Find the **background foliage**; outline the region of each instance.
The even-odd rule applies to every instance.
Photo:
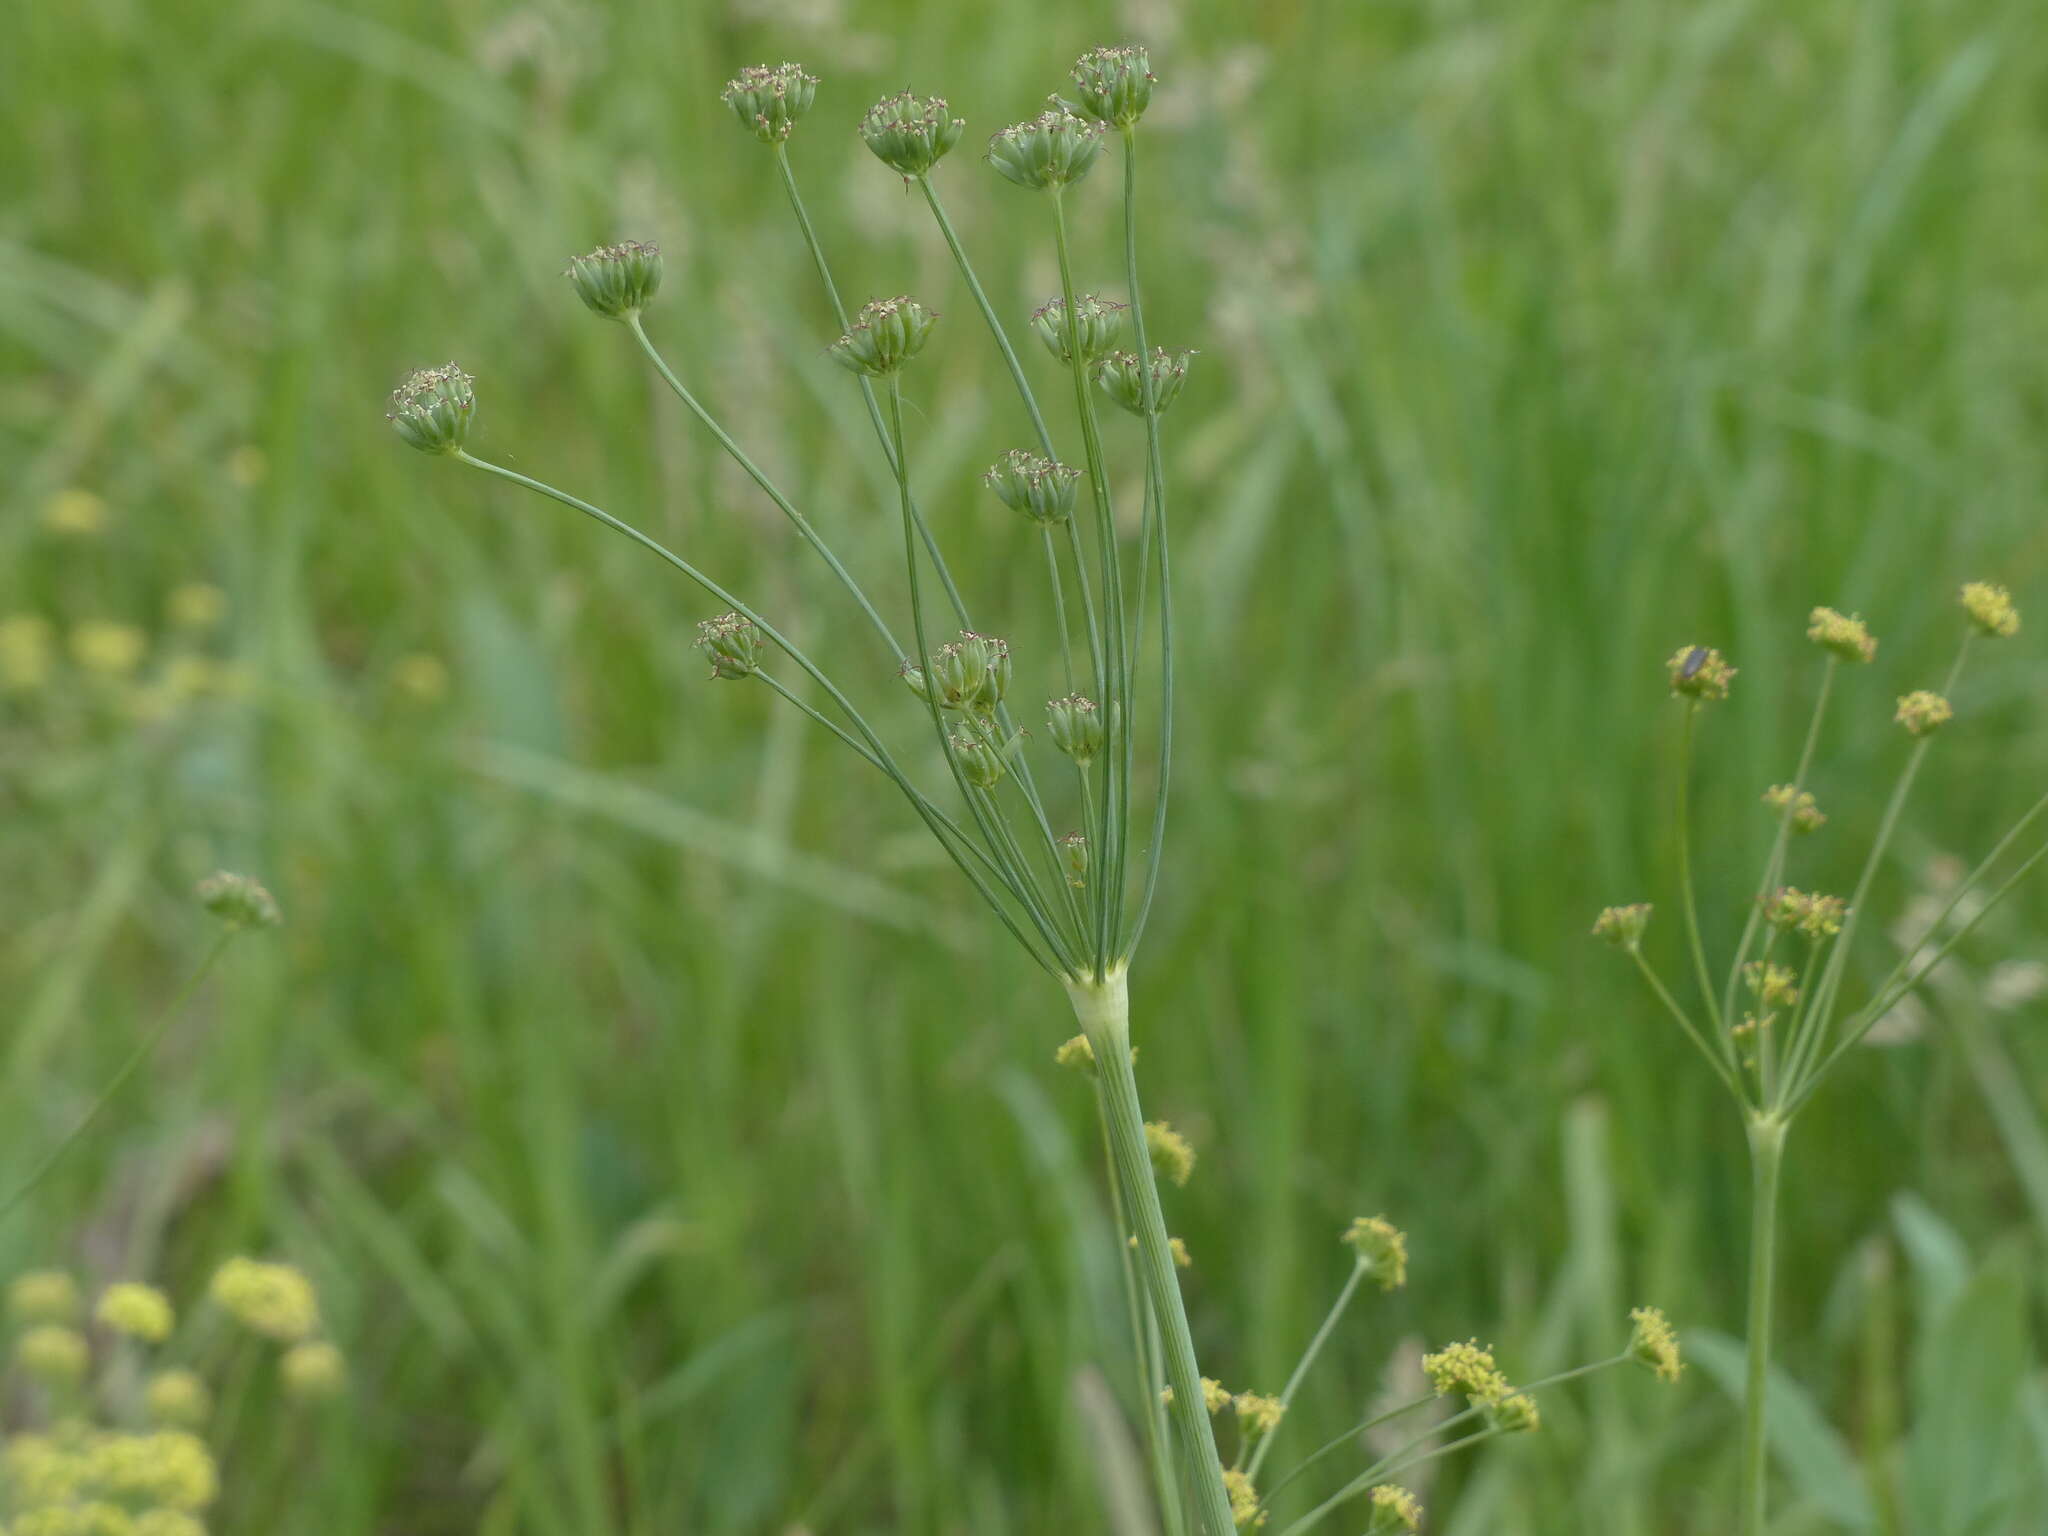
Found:
[[[2048,41],[2022,0],[1578,0],[975,7],[928,4],[86,0],[18,8],[0,82],[0,613],[146,625],[145,687],[183,646],[236,662],[245,688],[174,704],[72,666],[0,700],[0,1160],[21,1169],[72,1122],[205,942],[185,891],[217,863],[265,874],[290,919],[276,941],[247,941],[114,1118],[0,1234],[0,1269],[62,1261],[190,1278],[237,1246],[288,1253],[314,1271],[356,1367],[357,1406],[308,1448],[260,1413],[236,1425],[225,1528],[309,1532],[1107,1531],[1094,1376],[1119,1333],[1086,1097],[1049,1064],[1070,1024],[895,801],[762,693],[710,685],[687,641],[702,605],[623,544],[391,441],[378,404],[403,367],[457,357],[479,377],[481,451],[619,508],[893,688],[811,561],[558,275],[568,254],[622,234],[660,240],[671,260],[656,336],[860,569],[892,591],[893,494],[850,389],[819,353],[833,328],[762,153],[715,98],[736,65],[791,56],[825,79],[791,148],[850,298],[912,290],[951,318],[911,386],[920,490],[979,606],[1042,665],[1041,599],[1024,535],[972,478],[1022,427],[929,222],[850,131],[884,89],[940,90],[971,125],[942,182],[997,301],[1019,316],[1056,287],[1042,208],[974,163],[978,136],[1031,112],[1086,45],[1144,39],[1164,84],[1147,132],[1151,327],[1204,354],[1170,425],[1186,662],[1175,838],[1134,997],[1149,1096],[1203,1154],[1168,1214],[1196,1254],[1190,1297],[1206,1366],[1272,1391],[1349,1263],[1334,1238],[1351,1214],[1386,1209],[1412,1232],[1414,1282],[1347,1328],[1297,1417],[1301,1449],[1357,1414],[1404,1348],[1479,1333],[1522,1376],[1614,1348],[1628,1304],[1653,1297],[1691,1328],[1740,1332],[1742,1146],[1718,1091],[1585,928],[1602,902],[1671,895],[1664,655],[1708,639],[1744,668],[1702,767],[1709,928],[1729,932],[1769,827],[1754,796],[1787,770],[1819,663],[1799,632],[1813,602],[1865,613],[1885,648],[1852,682],[1817,787],[1833,818],[1803,873],[1846,886],[1902,748],[1889,705],[1946,662],[1963,578],[2008,582],[2032,622],[1975,671],[1879,895],[1895,912],[1941,856],[1985,847],[2048,772],[2039,671],[2048,483]],[[1802,1127],[1790,1174],[1784,1358],[1816,1410],[1786,1425],[1788,1530],[2038,1531],[2048,1416],[2032,1351],[2048,1164],[2037,1149],[2042,1014],[1957,974],[1911,1038],[1863,1054]],[[1734,1452],[1710,1339],[1678,1392],[1631,1377],[1557,1402],[1542,1435],[1452,1471],[1430,1494],[1441,1532],[1721,1531]],[[1084,283],[1116,289],[1112,174],[1081,189]],[[218,637],[175,639],[163,604],[190,580],[230,595]],[[2040,890],[1995,923],[1969,964],[2040,954]],[[51,527],[52,498],[103,497],[98,534]]]

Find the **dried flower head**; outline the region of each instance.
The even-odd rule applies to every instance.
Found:
[[[1287,1407],[1276,1397],[1247,1392],[1237,1394],[1231,1401],[1242,1432],[1249,1437],[1259,1437],[1269,1434],[1279,1426]]]
[[[1782,887],[1765,900],[1764,914],[1766,921],[1782,932],[1796,931],[1815,942],[1839,935],[1848,912],[1847,904],[1838,896],[1804,892],[1792,887]]]
[[[850,371],[870,376],[883,376],[894,373],[923,349],[938,318],[908,295],[870,301],[862,307],[850,329],[827,347],[828,356]]]
[[[1817,607],[1811,611],[1807,637],[1841,659],[1853,662],[1869,662],[1874,659],[1878,643],[1860,617],[1843,615],[1832,608]]]
[[[1703,702],[1721,701],[1728,697],[1730,684],[1738,672],[1716,649],[1695,645],[1681,648],[1666,662],[1672,693]]]
[[[925,177],[957,143],[965,127],[964,120],[950,115],[947,101],[940,97],[920,98],[908,91],[883,98],[870,108],[858,127],[860,135],[872,153],[907,179]]]
[[[1164,1121],[1146,1122],[1144,1129],[1148,1151],[1155,1176],[1169,1181],[1182,1188],[1190,1181],[1196,1162],[1196,1153],[1191,1143]]]
[[[1368,1496],[1370,1518],[1364,1536],[1411,1536],[1420,1530],[1422,1506],[1412,1493],[1396,1485],[1384,1484],[1373,1487]]]
[[[758,667],[758,658],[762,643],[761,630],[751,620],[735,611],[698,623],[699,637],[694,643],[709,659],[712,679],[738,680],[753,675]]]
[[[1041,524],[1050,525],[1067,519],[1074,507],[1080,471],[1056,461],[1013,448],[986,471],[982,480],[1006,506]]]
[[[573,259],[565,273],[588,308],[604,318],[624,320],[638,314],[656,296],[664,270],[658,246],[648,242],[627,241],[599,247]]]
[[[1055,105],[1033,119],[1001,129],[990,139],[986,159],[1006,179],[1029,189],[1057,189],[1083,178],[1101,154],[1106,126]]]
[[[1593,936],[1622,949],[1633,951],[1638,948],[1655,908],[1648,902],[1606,907],[1598,915],[1591,931]]]
[[[1342,1241],[1353,1249],[1366,1278],[1373,1280],[1384,1290],[1390,1291],[1405,1285],[1408,1258],[1406,1235],[1381,1215],[1355,1218],[1343,1235]]]
[[[288,1344],[300,1342],[316,1333],[320,1321],[315,1288],[301,1270],[291,1265],[237,1257],[226,1262],[215,1274],[209,1286],[213,1300],[245,1326],[269,1338]]]
[[[1638,1307],[1629,1314],[1633,1327],[1628,1346],[1629,1357],[1649,1368],[1661,1381],[1676,1382],[1682,1374],[1683,1364],[1676,1332],[1661,1311],[1654,1307]]]
[[[1101,750],[1104,739],[1104,726],[1100,709],[1095,702],[1081,695],[1077,694],[1047,701],[1047,731],[1057,749],[1080,766],[1088,765]]]
[[[145,1392],[145,1408],[152,1423],[173,1428],[197,1428],[211,1415],[211,1394],[203,1380],[193,1371],[186,1369],[172,1369],[157,1373],[149,1380]]]
[[[66,1324],[77,1321],[82,1311],[82,1299],[77,1285],[71,1275],[60,1270],[30,1271],[17,1277],[8,1287],[6,1309],[8,1318],[19,1325]]]
[[[1990,583],[1971,582],[1961,588],[1960,600],[1971,622],[1984,633],[1995,638],[2007,638],[2017,633],[2020,627],[2020,617],[2007,589]]]
[[[338,1347],[326,1340],[310,1340],[295,1345],[286,1351],[279,1362],[280,1380],[287,1394],[300,1401],[323,1401],[339,1396],[347,1387],[348,1373],[345,1359]]]
[[[402,439],[422,452],[445,454],[459,452],[465,444],[475,407],[472,378],[452,361],[441,368],[414,370],[390,397],[387,418]]]
[[[108,1330],[148,1343],[159,1343],[168,1338],[175,1324],[175,1313],[167,1296],[156,1288],[136,1282],[122,1282],[111,1285],[103,1292],[95,1310],[96,1321]]]
[[[1796,792],[1793,785],[1780,784],[1770,786],[1761,797],[1763,803],[1780,812],[1790,811],[1790,824],[1793,832],[1801,834],[1811,833],[1826,823],[1827,817],[1818,807],[1813,792],[1801,790]]]
[[[1116,127],[1127,127],[1139,121],[1149,104],[1156,78],[1150,71],[1147,50],[1141,46],[1100,47],[1083,54],[1070,71],[1076,87],[1077,107],[1087,116]]]
[[[1267,1524],[1268,1513],[1261,1508],[1256,1490],[1249,1475],[1235,1468],[1224,1471],[1223,1478],[1233,1520],[1238,1530],[1255,1530]]]
[[[1797,1004],[1800,994],[1795,973],[1788,967],[1766,962],[1749,962],[1743,966],[1743,978],[1748,988],[1766,1008],[1790,1007]]]
[[[218,871],[199,882],[195,892],[202,907],[234,928],[276,927],[281,921],[281,912],[275,899],[265,887],[251,877],[226,871]]]
[[[1894,719],[1916,738],[1926,737],[1953,719],[1953,708],[1943,696],[1927,690],[1918,690],[1899,698]]]
[[[1152,414],[1162,414],[1176,400],[1186,381],[1190,359],[1197,354],[1193,349],[1169,349],[1154,346],[1147,364],[1141,366],[1137,355],[1126,352],[1110,353],[1097,366],[1095,375],[1098,385],[1112,401],[1131,414],[1142,416],[1146,413],[1144,393],[1148,380],[1152,395]]]
[[[1506,1398],[1512,1390],[1490,1351],[1477,1345],[1475,1340],[1451,1344],[1439,1351],[1425,1356],[1422,1363],[1424,1372],[1439,1395],[1461,1393],[1479,1404],[1491,1404]]]
[[[787,139],[795,122],[812,106],[818,81],[793,62],[773,66],[759,65],[745,67],[721,92],[721,98],[733,111],[740,122],[765,144],[779,144]]]
[[[1029,324],[1049,352],[1060,363],[1071,363],[1076,343],[1084,363],[1092,365],[1112,351],[1122,332],[1127,305],[1091,293],[1077,296],[1073,306],[1070,331],[1069,310],[1063,298],[1052,298],[1032,313]]]

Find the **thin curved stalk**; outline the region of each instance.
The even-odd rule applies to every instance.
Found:
[[[1767,1526],[1767,1418],[1776,1228],[1786,1121],[1775,1117],[1759,1116],[1748,1122],[1753,1177],[1740,1508],[1742,1536],[1764,1536]]]
[[[1286,1423],[1285,1415],[1308,1372],[1364,1278],[1367,1266],[1362,1259],[1355,1263],[1352,1271],[1284,1386],[1279,1399],[1282,1408],[1281,1427]],[[1253,1452],[1246,1470],[1249,1477],[1255,1479],[1278,1433],[1277,1425],[1275,1430],[1262,1439]]]

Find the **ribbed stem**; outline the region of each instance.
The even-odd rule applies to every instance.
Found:
[[[1161,1329],[1165,1370],[1173,1395],[1171,1408],[1194,1495],[1195,1528],[1199,1536],[1231,1536],[1235,1529],[1201,1381],[1146,1142],[1143,1117],[1131,1063],[1126,972],[1116,968],[1101,979],[1067,980],[1070,999],[1093,1052],[1102,1088],[1100,1102],[1117,1177],[1128,1201],[1127,1217],[1138,1240],[1139,1272]]]
[[[1770,1363],[1775,1244],[1781,1169],[1787,1122],[1774,1116],[1760,1115],[1749,1120],[1748,1133],[1753,1180],[1741,1486],[1741,1536],[1764,1536],[1767,1524],[1767,1393]]]

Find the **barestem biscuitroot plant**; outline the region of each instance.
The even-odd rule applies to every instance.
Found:
[[[1131,1257],[1125,1267],[1141,1416],[1160,1513],[1170,1531],[1215,1536],[1267,1520],[1251,1484],[1285,1403],[1362,1279],[1398,1284],[1400,1235],[1383,1222],[1359,1224],[1355,1274],[1280,1400],[1241,1396],[1250,1464],[1223,1469],[1210,1417],[1217,1390],[1198,1369],[1151,1162],[1165,1128],[1145,1124],[1135,1083],[1127,977],[1158,888],[1173,747],[1174,617],[1161,417],[1181,392],[1192,354],[1151,345],[1138,275],[1138,128],[1156,84],[1143,48],[1103,48],[1084,55],[1072,71],[1074,98],[993,136],[985,158],[1008,182],[1039,195],[1062,286],[1028,323],[1065,375],[1082,468],[1062,464],[1032,384],[948,217],[933,175],[964,129],[943,100],[903,94],[880,100],[858,125],[868,149],[919,191],[1014,387],[1031,435],[982,477],[1042,552],[1062,693],[1046,702],[1045,738],[1066,763],[1041,783],[1008,703],[1014,663],[1006,641],[977,630],[914,488],[902,377],[933,336],[938,317],[910,296],[876,300],[849,317],[797,185],[787,140],[813,102],[817,81],[795,64],[745,69],[723,94],[741,124],[766,147],[842,332],[826,354],[852,374],[894,483],[909,620],[907,645],[811,521],[734,440],[664,358],[642,322],[663,276],[659,250],[639,241],[604,246],[572,262],[568,275],[590,309],[621,324],[683,406],[768,498],[845,591],[906,686],[880,727],[799,643],[682,555],[594,504],[468,452],[473,382],[456,364],[413,374],[393,396],[389,419],[406,442],[548,496],[636,542],[713,596],[725,611],[699,628],[713,676],[769,687],[886,778],[907,801],[1008,932],[1062,988],[1083,1031],[1060,1055],[1094,1078],[1115,1208]],[[1473,1349],[1485,1369],[1445,1367],[1438,1389],[1466,1393],[1472,1436],[1447,1444],[1433,1431],[1365,1473],[1289,1530],[1305,1530],[1338,1504],[1362,1494],[1373,1505],[1373,1532],[1415,1529],[1416,1507],[1405,1491],[1371,1479],[1488,1435],[1534,1426],[1535,1406]],[[1068,230],[1079,187],[1113,144],[1122,150],[1124,302],[1079,291]],[[1113,504],[1102,397],[1142,425],[1143,491],[1135,561],[1128,557]],[[952,791],[927,792],[887,738],[920,718]],[[1639,1315],[1634,1356],[1675,1375],[1675,1350],[1659,1316]],[[1116,350],[1127,322],[1136,350]],[[1343,1438],[1304,1466],[1353,1443]]]
[[[1827,821],[1808,785],[1828,706],[1842,667],[1872,663],[1878,644],[1862,620],[1825,607],[1812,610],[1807,636],[1827,654],[1809,727],[1791,783],[1770,786],[1762,800],[1776,812],[1776,830],[1730,965],[1717,989],[1702,935],[1692,873],[1689,798],[1696,724],[1705,706],[1726,699],[1736,670],[1712,647],[1683,647],[1667,663],[1672,693],[1684,710],[1676,811],[1684,941],[1697,989],[1696,1013],[1682,1004],[1642,952],[1652,908],[1642,903],[1604,909],[1592,931],[1629,954],[1658,999],[1739,1106],[1745,1125],[1752,1175],[1739,1529],[1747,1536],[1762,1536],[1767,1522],[1767,1410],[1779,1201],[1785,1152],[1793,1122],[1831,1071],[1960,943],[2048,852],[2047,842],[2013,866],[1994,887],[1987,884],[2048,806],[2048,795],[2036,802],[1954,890],[1923,943],[1915,944],[1854,1010],[1840,1007],[1849,954],[1867,900],[1934,735],[1954,717],[1950,702],[1975,637],[2007,638],[2019,631],[2019,615],[2004,588],[1972,582],[1959,595],[1968,623],[1941,693],[1919,690],[1898,698],[1894,717],[1912,741],[1850,897],[1814,893],[1784,884],[1791,840],[1818,830]],[[1974,907],[1945,937],[1942,930],[1967,899]]]

